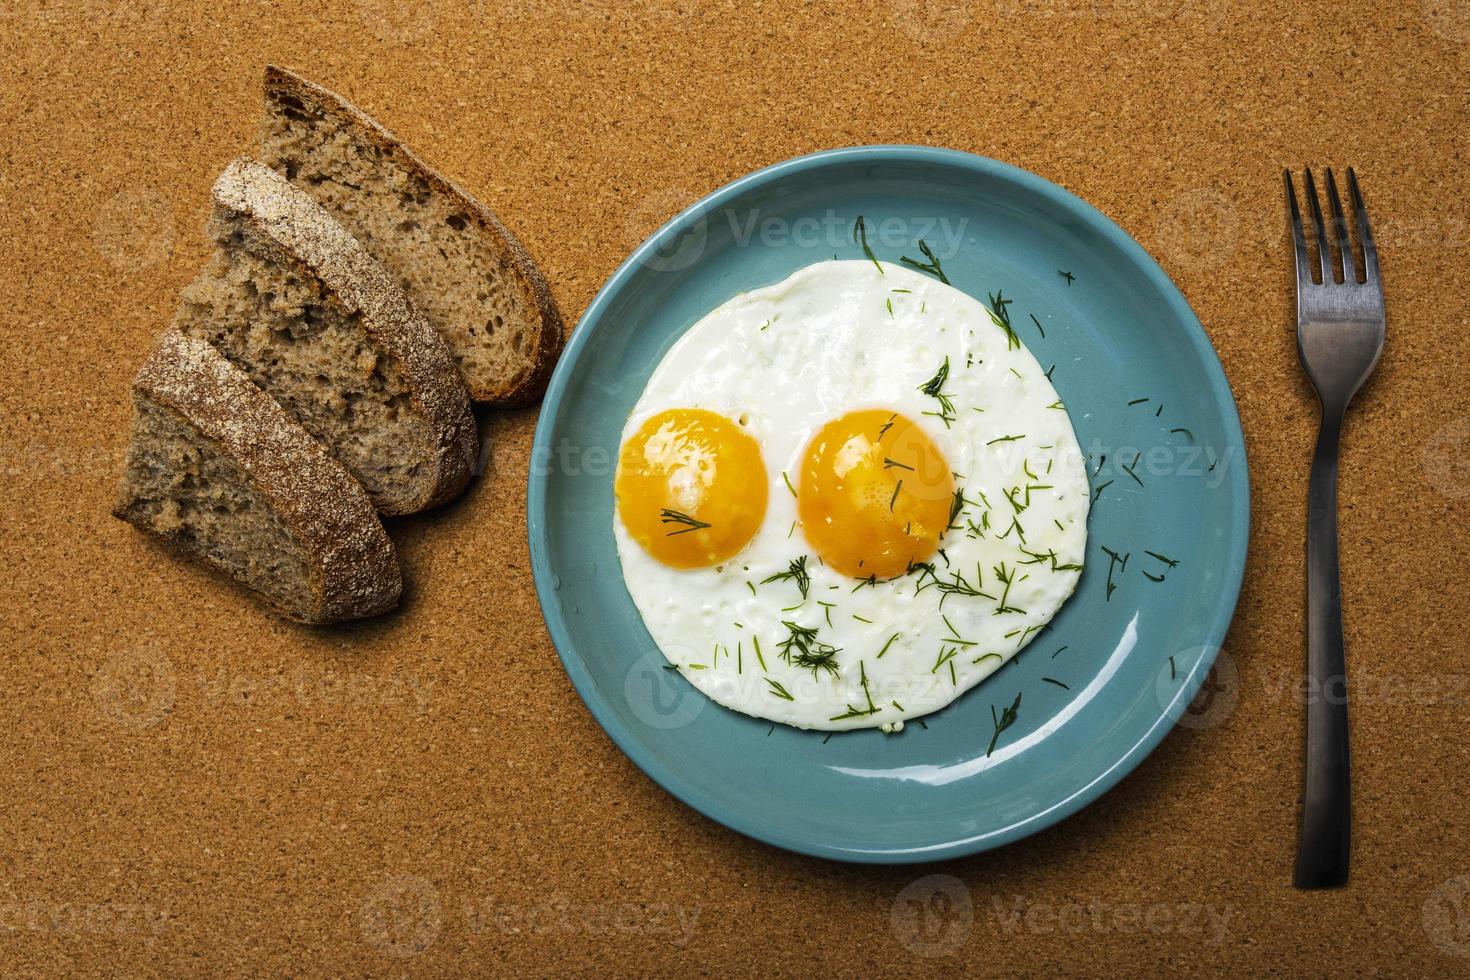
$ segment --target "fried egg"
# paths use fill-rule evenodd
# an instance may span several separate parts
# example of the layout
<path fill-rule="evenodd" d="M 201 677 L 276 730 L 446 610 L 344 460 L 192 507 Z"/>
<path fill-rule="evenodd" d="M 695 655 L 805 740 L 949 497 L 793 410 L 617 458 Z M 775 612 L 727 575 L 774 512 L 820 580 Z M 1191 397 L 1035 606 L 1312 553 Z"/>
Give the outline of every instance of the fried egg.
<path fill-rule="evenodd" d="M 864 260 L 823 262 L 801 269 L 781 283 L 736 296 L 694 323 L 658 364 L 623 429 L 615 486 L 614 532 L 626 586 L 656 644 L 670 664 L 710 699 L 736 711 L 805 729 L 901 728 L 903 721 L 939 710 L 998 670 L 1044 628 L 1076 587 L 1084 560 L 1089 491 L 1085 465 L 1066 409 L 1044 371 L 1013 330 L 1003 299 L 988 306 L 944 282 L 901 266 Z"/>

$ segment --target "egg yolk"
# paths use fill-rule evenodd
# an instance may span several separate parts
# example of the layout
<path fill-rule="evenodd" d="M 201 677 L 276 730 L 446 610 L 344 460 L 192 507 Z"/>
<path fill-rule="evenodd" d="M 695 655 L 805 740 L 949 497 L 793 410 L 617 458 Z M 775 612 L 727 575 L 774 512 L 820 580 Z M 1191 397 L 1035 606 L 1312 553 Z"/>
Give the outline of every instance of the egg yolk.
<path fill-rule="evenodd" d="M 934 554 L 948 525 L 955 489 L 952 471 L 938 446 L 910 419 L 882 409 L 852 412 L 827 423 L 809 444 L 803 459 L 797 506 L 805 537 L 826 565 L 847 576 L 888 578 L 904 573 L 912 562 L 924 561 Z"/>
<path fill-rule="evenodd" d="M 767 505 L 767 478 L 758 443 L 736 423 L 718 414 L 698 409 L 672 409 L 650 417 L 622 447 L 614 488 L 621 519 L 634 540 L 660 563 L 677 568 L 694 568 L 715 565 L 739 553 L 759 531 Z"/>

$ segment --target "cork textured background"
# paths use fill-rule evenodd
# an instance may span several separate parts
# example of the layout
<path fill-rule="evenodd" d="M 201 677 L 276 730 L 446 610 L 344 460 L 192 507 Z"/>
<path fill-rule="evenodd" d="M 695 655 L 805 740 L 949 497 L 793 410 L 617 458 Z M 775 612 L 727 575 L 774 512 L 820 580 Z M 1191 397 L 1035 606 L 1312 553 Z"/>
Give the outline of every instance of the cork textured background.
<path fill-rule="evenodd" d="M 497 973 L 834 975 L 1213 972 L 1470 976 L 1470 734 L 1470 462 L 1470 301 L 1466 294 L 1470 7 L 1463 0 L 1233 5 L 1213 0 L 881 0 L 875 3 L 510 0 L 181 4 L 152 0 L 8 0 L 0 10 L 0 232 L 5 343 L 0 345 L 0 601 L 0 973 L 414 975 Z M 393 525 L 410 589 L 403 610 L 381 621 L 326 632 L 294 628 L 200 570 L 180 563 L 108 514 L 129 418 L 128 380 L 206 253 L 202 228 L 212 178 L 254 141 L 265 62 L 287 63 L 351 97 L 496 210 L 536 255 L 570 325 L 630 248 L 684 204 L 751 169 L 818 148 L 878 142 L 930 143 L 983 153 L 1030 169 L 1087 198 L 1141 241 L 1182 287 L 1217 346 L 1243 415 L 1252 467 L 1254 521 L 1244 590 L 1210 700 L 1112 793 L 1058 827 L 999 851 L 934 867 L 848 867 L 779 852 L 721 828 L 666 796 L 613 747 L 578 701 L 547 639 L 531 584 L 522 516 L 534 409 L 491 418 L 488 474 L 457 507 Z M 1302 732 L 1304 495 L 1317 408 L 1296 360 L 1280 168 L 1356 165 L 1378 226 L 1389 295 L 1389 345 L 1346 430 L 1341 503 L 1343 577 L 1355 702 L 1356 852 L 1351 887 L 1330 894 L 1292 891 Z"/>

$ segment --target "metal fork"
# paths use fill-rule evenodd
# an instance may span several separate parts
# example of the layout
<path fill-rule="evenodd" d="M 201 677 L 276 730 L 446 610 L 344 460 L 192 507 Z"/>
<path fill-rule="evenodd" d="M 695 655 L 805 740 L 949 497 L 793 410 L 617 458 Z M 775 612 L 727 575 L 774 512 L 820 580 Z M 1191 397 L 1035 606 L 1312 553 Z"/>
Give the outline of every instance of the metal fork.
<path fill-rule="evenodd" d="M 1304 179 L 1318 258 L 1311 258 L 1290 170 L 1283 172 L 1295 251 L 1298 306 L 1298 344 L 1301 363 L 1319 398 L 1322 413 L 1309 484 L 1307 551 L 1307 644 L 1309 687 L 1304 798 L 1295 880 L 1299 889 L 1341 886 L 1348 878 L 1350 842 L 1350 776 L 1346 673 L 1343 638 L 1337 528 L 1337 480 L 1340 433 L 1348 403 L 1373 371 L 1381 353 L 1385 335 L 1384 301 L 1376 247 L 1353 169 L 1348 169 L 1348 186 L 1362 257 L 1361 282 L 1336 184 L 1330 168 L 1325 175 L 1337 262 L 1334 262 L 1312 173 L 1308 168 Z"/>

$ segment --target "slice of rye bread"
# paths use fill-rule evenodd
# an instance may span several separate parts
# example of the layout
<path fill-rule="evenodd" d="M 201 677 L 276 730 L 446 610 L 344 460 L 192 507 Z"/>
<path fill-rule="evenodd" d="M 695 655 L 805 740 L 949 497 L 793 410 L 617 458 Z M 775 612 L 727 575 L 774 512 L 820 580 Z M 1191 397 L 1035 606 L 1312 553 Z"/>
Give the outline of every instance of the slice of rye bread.
<path fill-rule="evenodd" d="M 266 112 L 262 131 L 261 158 L 321 202 L 401 283 L 407 295 L 450 345 L 474 400 L 508 407 L 534 403 L 542 395 L 563 343 L 563 324 L 547 285 L 525 248 L 485 206 L 417 157 L 384 127 L 340 96 L 284 68 L 268 66 L 265 75 Z"/>
<path fill-rule="evenodd" d="M 210 341 L 323 442 L 364 486 L 377 509 L 386 514 L 410 514 L 452 498 L 465 486 L 474 464 L 477 436 L 464 384 L 443 341 L 416 311 L 391 276 L 324 209 L 270 168 L 247 159 L 233 162 L 215 182 L 209 231 L 219 247 L 211 261 L 183 294 L 175 323 L 185 334 Z"/>
<path fill-rule="evenodd" d="M 402 589 L 394 548 L 362 487 L 309 433 L 208 343 L 170 329 L 164 334 L 134 380 L 134 416 L 124 476 L 114 515 L 164 539 L 175 549 L 234 578 L 293 621 L 316 624 L 370 616 L 395 607 Z"/>

